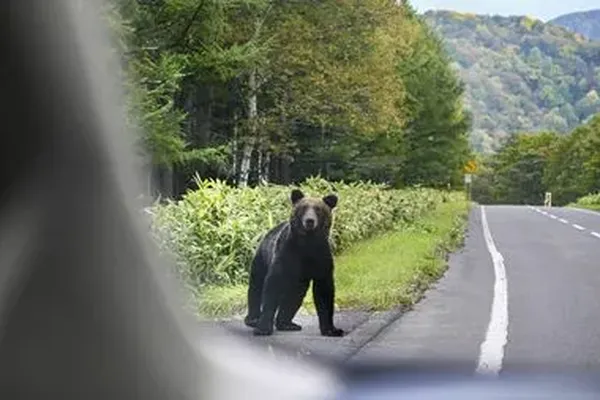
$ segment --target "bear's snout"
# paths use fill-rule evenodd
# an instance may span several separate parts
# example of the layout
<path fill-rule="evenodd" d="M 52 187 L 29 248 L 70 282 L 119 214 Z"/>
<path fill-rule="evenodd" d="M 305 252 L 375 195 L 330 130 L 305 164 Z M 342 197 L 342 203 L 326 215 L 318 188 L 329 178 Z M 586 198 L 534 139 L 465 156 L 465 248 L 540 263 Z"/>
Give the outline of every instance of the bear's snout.
<path fill-rule="evenodd" d="M 318 217 L 313 207 L 309 207 L 306 211 L 304 215 L 303 214 L 302 223 L 303 227 L 307 230 L 313 230 L 317 228 L 318 224 Z"/>
<path fill-rule="evenodd" d="M 305 228 L 311 230 L 309 229 L 314 229 L 315 225 L 315 220 L 311 218 L 306 218 L 304 222 L 304 224 Z"/>

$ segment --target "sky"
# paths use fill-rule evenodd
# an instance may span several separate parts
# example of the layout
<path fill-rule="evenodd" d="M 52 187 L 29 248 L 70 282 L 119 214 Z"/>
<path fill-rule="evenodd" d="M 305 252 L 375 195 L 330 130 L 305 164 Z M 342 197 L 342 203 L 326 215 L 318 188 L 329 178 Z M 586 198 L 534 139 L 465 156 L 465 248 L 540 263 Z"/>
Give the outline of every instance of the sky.
<path fill-rule="evenodd" d="M 546 21 L 563 14 L 574 12 L 600 8 L 600 0 L 412 0 L 408 1 L 421 13 L 430 9 L 443 9 L 480 14 L 519 15 L 525 15 L 534 17 Z"/>

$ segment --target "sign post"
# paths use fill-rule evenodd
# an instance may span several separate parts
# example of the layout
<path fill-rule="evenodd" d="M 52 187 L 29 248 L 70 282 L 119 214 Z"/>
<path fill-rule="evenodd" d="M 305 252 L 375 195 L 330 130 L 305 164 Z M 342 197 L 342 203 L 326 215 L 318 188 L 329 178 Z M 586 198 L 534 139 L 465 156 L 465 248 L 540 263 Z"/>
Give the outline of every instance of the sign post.
<path fill-rule="evenodd" d="M 475 160 L 469 160 L 465 166 L 464 167 L 464 181 L 467 200 L 469 202 L 471 202 L 471 190 L 472 176 L 477 170 L 477 165 Z"/>
<path fill-rule="evenodd" d="M 465 174 L 464 176 L 464 180 L 466 193 L 467 201 L 470 202 L 471 200 L 471 189 L 472 175 L 470 174 Z"/>
<path fill-rule="evenodd" d="M 544 206 L 547 207 L 552 207 L 552 193 L 550 192 L 545 192 Z"/>

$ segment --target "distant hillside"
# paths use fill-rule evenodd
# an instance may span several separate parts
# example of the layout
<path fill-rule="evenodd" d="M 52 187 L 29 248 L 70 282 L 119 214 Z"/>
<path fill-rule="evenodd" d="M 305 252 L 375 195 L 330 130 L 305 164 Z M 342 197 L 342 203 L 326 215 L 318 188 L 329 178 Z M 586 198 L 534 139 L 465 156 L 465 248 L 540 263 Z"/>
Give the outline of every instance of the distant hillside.
<path fill-rule="evenodd" d="M 570 30 L 581 34 L 591 39 L 600 40 L 600 9 L 578 12 L 566 14 L 553 19 L 548 22 L 551 23 L 562 26 Z"/>
<path fill-rule="evenodd" d="M 483 151 L 494 150 L 502 138 L 515 132 L 551 130 L 561 132 L 567 132 L 596 113 L 600 111 L 600 42 L 593 42 L 576 33 L 571 32 L 559 26 L 525 17 L 482 16 L 445 11 L 431 11 L 424 14 L 425 19 L 444 39 L 466 85 L 466 102 L 473 115 L 474 129 L 472 141 L 476 149 Z"/>

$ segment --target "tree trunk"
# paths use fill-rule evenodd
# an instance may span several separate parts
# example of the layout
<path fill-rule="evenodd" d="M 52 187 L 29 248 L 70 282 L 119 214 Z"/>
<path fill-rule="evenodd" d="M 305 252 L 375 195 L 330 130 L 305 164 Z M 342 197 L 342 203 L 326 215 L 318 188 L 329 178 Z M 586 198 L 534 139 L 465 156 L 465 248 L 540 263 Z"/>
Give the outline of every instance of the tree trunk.
<path fill-rule="evenodd" d="M 171 167 L 164 165 L 159 167 L 159 182 L 158 192 L 161 197 L 171 199 L 173 195 L 173 171 Z"/>
<path fill-rule="evenodd" d="M 265 183 L 268 183 L 270 179 L 270 175 L 271 157 L 271 153 L 269 152 L 267 152 L 265 156 L 264 163 L 264 179 Z"/>
<path fill-rule="evenodd" d="M 291 181 L 291 161 L 288 155 L 283 155 L 281 158 L 281 168 L 282 184 L 286 185 L 290 183 Z"/>
<path fill-rule="evenodd" d="M 263 150 L 258 149 L 257 154 L 257 160 L 256 164 L 257 170 L 257 179 L 259 184 L 262 184 L 263 172 L 263 162 L 264 154 Z"/>
<path fill-rule="evenodd" d="M 249 143 L 245 143 L 244 145 L 241 162 L 240 163 L 240 174 L 238 182 L 238 186 L 244 188 L 242 187 L 247 187 L 250 172 L 251 162 L 251 158 L 253 150 L 253 141 L 249 140 Z"/>
<path fill-rule="evenodd" d="M 249 87 L 248 112 L 248 116 L 250 129 L 247 142 L 245 143 L 240 166 L 240 177 L 238 183 L 239 187 L 247 187 L 251 166 L 251 157 L 256 142 L 257 130 L 257 101 L 256 78 L 256 71 L 254 68 L 250 74 L 248 83 Z"/>
<path fill-rule="evenodd" d="M 279 125 L 280 132 L 277 138 L 279 150 L 272 162 L 273 166 L 273 175 L 277 183 L 287 183 L 289 179 L 289 172 L 285 171 L 286 167 L 284 165 L 287 161 L 287 149 L 282 145 L 289 133 L 288 128 L 288 117 L 286 113 L 289 100 L 289 94 L 287 90 L 283 92 L 280 110 L 281 110 L 279 118 L 280 126 Z"/>
<path fill-rule="evenodd" d="M 207 85 L 197 88 L 196 89 L 196 108 L 194 117 L 195 119 L 195 127 L 197 131 L 195 133 L 198 143 L 202 148 L 210 144 L 212 128 L 212 121 L 214 89 L 213 85 Z"/>
<path fill-rule="evenodd" d="M 258 180 L 260 184 L 267 184 L 269 181 L 269 170 L 271 158 L 269 152 L 261 151 L 260 150 L 258 158 L 258 163 L 259 173 Z"/>
<path fill-rule="evenodd" d="M 325 124 L 322 120 L 320 123 L 320 139 L 321 143 L 319 151 L 320 155 L 319 175 L 322 177 L 326 178 L 328 177 L 323 175 L 324 170 L 326 175 L 327 173 L 327 167 L 325 157 Z"/>
<path fill-rule="evenodd" d="M 230 173 L 233 178 L 237 181 L 238 175 L 238 150 L 239 152 L 238 146 L 239 146 L 238 142 L 239 128 L 238 123 L 239 117 L 237 108 L 234 112 L 233 121 L 233 129 L 232 152 L 232 165 Z"/>

